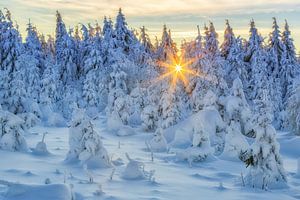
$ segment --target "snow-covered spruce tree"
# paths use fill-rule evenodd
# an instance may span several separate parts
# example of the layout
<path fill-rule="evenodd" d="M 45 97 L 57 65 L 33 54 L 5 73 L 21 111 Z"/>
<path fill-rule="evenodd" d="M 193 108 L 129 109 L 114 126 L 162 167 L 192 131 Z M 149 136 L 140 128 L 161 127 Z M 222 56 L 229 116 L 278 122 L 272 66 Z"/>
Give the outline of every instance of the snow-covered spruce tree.
<path fill-rule="evenodd" d="M 270 34 L 269 42 L 268 47 L 268 78 L 270 79 L 271 85 L 270 90 L 272 98 L 273 104 L 273 110 L 276 115 L 274 115 L 274 119 L 275 127 L 279 129 L 282 128 L 282 119 L 280 119 L 280 113 L 282 110 L 282 93 L 281 76 L 280 72 L 282 67 L 282 60 L 284 52 L 285 51 L 284 46 L 281 40 L 281 33 L 277 24 L 276 18 L 273 18 L 273 30 Z"/>
<path fill-rule="evenodd" d="M 17 29 L 18 27 L 19 26 L 13 24 L 11 17 L 11 14 L 9 10 L 7 10 L 5 16 L 5 18 L 1 17 L 2 18 L 1 29 L 1 58 L 1 70 L 5 70 L 9 73 L 13 71 L 14 70 L 16 61 L 20 53 L 21 47 L 21 37 Z"/>
<path fill-rule="evenodd" d="M 120 48 L 122 52 L 128 55 L 132 50 L 132 46 L 135 42 L 137 40 L 135 37 L 135 36 L 132 31 L 128 29 L 124 14 L 123 15 L 122 11 L 120 7 L 116 20 L 114 34 L 115 39 L 117 48 Z"/>
<path fill-rule="evenodd" d="M 173 89 L 166 88 L 163 92 L 161 98 L 159 106 L 161 111 L 161 128 L 165 129 L 178 123 L 181 118 L 181 101 L 179 95 L 179 87 L 175 86 Z M 170 86 L 173 87 L 174 87 L 174 86 Z"/>
<path fill-rule="evenodd" d="M 226 58 L 229 54 L 230 50 L 234 44 L 235 39 L 236 39 L 232 29 L 229 23 L 229 20 L 226 20 L 226 27 L 224 33 L 224 38 L 223 42 L 220 47 L 221 49 L 221 55 Z"/>
<path fill-rule="evenodd" d="M 120 57 L 120 53 L 123 57 L 124 65 L 123 70 L 127 73 L 128 77 L 128 81 L 127 85 L 130 92 L 137 84 L 149 78 L 150 74 L 148 68 L 154 67 L 153 66 L 151 58 L 150 53 L 147 53 L 145 47 L 141 44 L 136 36 L 133 31 L 129 30 L 126 23 L 125 18 L 120 9 L 116 19 L 114 34 L 114 38 L 116 46 L 115 53 L 117 57 Z M 140 74 L 145 74 L 145 76 L 140 76 Z"/>
<path fill-rule="evenodd" d="M 250 156 L 245 161 L 246 165 L 249 166 L 249 172 L 245 178 L 245 182 L 249 187 L 253 187 L 260 188 L 264 190 L 281 187 L 284 186 L 287 181 L 285 172 L 283 168 L 283 165 L 279 151 L 279 144 L 276 139 L 276 131 L 271 124 L 272 120 L 271 107 L 271 102 L 269 98 L 268 91 L 263 88 L 261 88 L 255 102 L 257 113 L 257 120 L 256 135 L 255 142 L 252 144 L 250 152 L 248 152 Z"/>
<path fill-rule="evenodd" d="M 67 31 L 65 25 L 59 12 L 57 12 L 56 17 L 56 33 L 55 48 L 56 54 L 55 52 L 56 63 L 59 67 L 60 76 L 60 80 L 61 80 L 63 85 L 65 88 L 71 84 L 71 83 L 77 79 L 77 73 L 76 56 L 75 43 L 73 39 Z"/>
<path fill-rule="evenodd" d="M 290 32 L 288 23 L 285 20 L 285 25 L 284 30 L 282 34 L 282 42 L 285 48 L 284 47 L 285 50 L 282 57 L 282 67 L 280 73 L 282 78 L 281 80 L 283 99 L 283 104 L 285 105 L 289 98 L 293 90 L 293 80 L 299 75 L 300 71 L 299 63 L 297 62 L 296 51 L 293 40 L 291 37 L 291 32 Z"/>
<path fill-rule="evenodd" d="M 1 108 L 0 113 L 0 149 L 12 151 L 26 151 L 27 149 L 27 144 L 25 139 L 23 135 L 25 131 L 24 131 L 23 127 L 24 121 L 19 117 L 7 111 L 3 111 Z"/>
<path fill-rule="evenodd" d="M 29 20 L 29 22 L 27 28 L 27 35 L 25 45 L 24 43 L 26 53 L 31 56 L 36 60 L 39 74 L 42 74 L 45 69 L 44 62 L 45 56 L 42 47 L 41 41 L 38 35 L 38 33 L 36 27 L 33 26 Z"/>
<path fill-rule="evenodd" d="M 23 113 L 27 111 L 28 109 L 28 98 L 25 86 L 25 82 L 24 78 L 26 77 L 24 65 L 22 64 L 27 61 L 26 56 L 23 60 L 23 56 L 19 56 L 18 60 L 16 62 L 16 67 L 12 74 L 11 82 L 9 84 L 9 88 L 8 109 L 11 112 L 15 114 Z"/>
<path fill-rule="evenodd" d="M 263 59 L 259 56 L 261 56 L 263 47 L 262 46 L 263 39 L 259 34 L 256 27 L 255 28 L 255 24 L 254 20 L 250 20 L 250 28 L 249 33 L 250 31 L 250 36 L 246 44 L 245 51 L 245 56 L 244 60 L 248 63 L 246 70 L 247 70 L 248 77 L 248 81 L 247 79 L 248 84 L 246 90 L 245 89 L 246 97 L 251 100 L 253 99 L 253 92 L 252 94 L 253 86 L 253 82 L 251 82 L 253 77 L 252 70 L 257 67 L 257 63 L 260 65 L 265 65 L 262 67 L 267 68 L 265 59 L 262 63 L 258 62 L 259 57 L 261 59 Z"/>
<path fill-rule="evenodd" d="M 91 69 L 86 76 L 84 81 L 83 84 L 83 93 L 82 95 L 88 109 L 90 108 L 98 110 L 98 107 L 100 103 L 98 94 L 97 82 L 97 74 L 95 69 Z"/>
<path fill-rule="evenodd" d="M 244 135 L 250 137 L 255 137 L 253 127 L 252 118 L 252 114 L 247 103 L 243 90 L 243 86 L 241 80 L 237 78 L 233 82 L 232 90 L 232 94 L 226 98 L 225 113 L 225 121 L 227 124 L 227 133 L 225 137 L 225 147 L 222 156 L 231 158 L 232 159 L 236 159 L 240 158 L 243 154 L 247 150 L 249 146 L 244 136 Z"/>
<path fill-rule="evenodd" d="M 172 59 L 176 58 L 177 48 L 176 50 L 176 45 L 173 41 L 171 37 L 170 32 L 168 32 L 167 27 L 165 24 L 163 27 L 163 31 L 161 41 L 159 44 L 155 53 L 155 58 L 160 61 L 167 61 L 168 59 Z"/>
<path fill-rule="evenodd" d="M 100 36 L 98 34 L 94 39 L 94 43 L 96 44 L 90 48 L 92 48 L 89 53 L 86 60 L 85 61 L 84 66 L 85 74 L 86 72 L 85 79 L 83 85 L 83 97 L 87 106 L 90 107 L 94 107 L 99 109 L 100 104 L 102 104 L 101 108 L 102 107 L 107 103 L 103 101 L 105 101 L 105 91 L 103 91 L 98 87 L 102 85 L 99 79 L 105 78 L 103 74 L 102 73 L 103 67 L 104 69 L 103 64 L 100 46 Z"/>
<path fill-rule="evenodd" d="M 113 68 L 111 67 L 112 65 L 115 61 L 115 56 L 116 56 L 115 52 L 116 44 L 115 39 L 113 33 L 113 29 L 112 22 L 111 20 L 104 17 L 103 33 L 102 47 L 101 51 L 103 63 L 103 67 L 104 67 L 101 73 L 102 78 L 100 79 L 99 80 L 99 91 L 101 91 L 101 95 L 104 99 L 108 100 L 108 93 L 110 78 L 110 73 L 112 73 Z"/>
<path fill-rule="evenodd" d="M 86 164 L 89 168 L 100 167 L 107 167 L 111 166 L 110 160 L 107 152 L 102 142 L 100 137 L 96 131 L 95 132 L 94 126 L 90 119 L 86 115 L 83 110 L 77 109 L 79 110 L 75 111 L 72 119 L 71 126 L 69 130 L 69 151 L 66 158 L 66 162 L 76 162 L 80 161 L 82 164 Z"/>
<path fill-rule="evenodd" d="M 206 66 L 204 70 L 204 74 L 205 72 L 208 80 L 211 82 L 212 90 L 215 90 L 217 96 L 222 96 L 226 95 L 228 88 L 225 79 L 224 80 L 225 73 L 224 68 L 225 70 L 225 64 L 224 60 L 221 56 L 220 49 L 219 51 L 218 41 L 217 39 L 218 35 L 212 22 L 211 21 L 209 27 L 205 27 L 205 40 L 204 44 L 205 52 Z"/>
<path fill-rule="evenodd" d="M 225 77 L 229 84 L 231 83 L 237 78 L 241 79 L 242 82 L 244 86 L 244 88 L 247 88 L 249 83 L 248 82 L 249 79 L 247 71 L 247 65 L 244 61 L 245 54 L 244 53 L 243 43 L 242 39 L 239 37 L 234 40 L 232 45 L 229 51 L 229 53 L 227 57 L 226 69 L 225 73 L 226 75 Z"/>
<path fill-rule="evenodd" d="M 57 89 L 58 85 L 57 84 L 58 76 L 57 67 L 54 63 L 49 60 L 48 59 L 45 63 L 45 69 L 42 77 L 41 84 L 40 100 L 40 104 L 44 105 L 48 105 L 53 106 L 57 103 L 58 96 Z"/>
<path fill-rule="evenodd" d="M 128 102 L 130 107 L 129 114 L 129 124 L 134 125 L 139 125 L 142 123 L 141 114 L 142 111 L 145 106 L 145 95 L 146 95 L 144 90 L 138 82 L 137 85 L 130 93 L 128 99 L 129 97 L 129 102 Z"/>
<path fill-rule="evenodd" d="M 239 132 L 248 137 L 255 137 L 255 134 L 253 128 L 253 124 L 252 113 L 245 97 L 243 86 L 241 80 L 238 78 L 233 81 L 233 85 L 231 91 L 232 94 L 226 98 L 225 102 L 225 110 L 226 110 L 224 118 L 225 120 L 228 124 L 229 126 L 234 120 L 234 123 L 238 123 L 240 127 L 240 128 Z"/>
<path fill-rule="evenodd" d="M 59 12 L 57 12 L 56 19 L 56 26 L 55 55 L 55 63 L 58 68 L 59 78 L 57 81 L 58 87 L 57 86 L 58 92 L 58 108 L 63 114 L 64 118 L 70 119 L 73 107 L 70 105 L 79 103 L 77 98 L 81 96 L 80 92 L 78 91 L 76 87 L 79 74 L 78 73 L 78 67 L 76 62 L 77 60 L 78 53 L 76 49 L 76 44 L 74 38 L 71 36 L 72 30 L 70 30 L 70 33 L 67 33 L 64 23 Z"/>
<path fill-rule="evenodd" d="M 204 45 L 206 52 L 212 60 L 215 56 L 219 56 L 220 54 L 218 38 L 218 34 L 217 34 L 213 23 L 211 22 L 210 22 L 208 27 L 206 26 L 204 27 L 205 31 L 205 38 Z"/>
<path fill-rule="evenodd" d="M 249 82 L 249 88 L 246 90 L 250 100 L 252 100 L 256 99 L 258 94 L 258 90 L 261 88 L 266 87 L 269 89 L 272 82 L 272 80 L 269 80 L 268 75 L 268 54 L 262 45 L 263 40 L 262 40 L 261 36 L 258 35 L 257 30 L 255 27 L 254 21 L 251 21 L 251 25 L 250 32 L 251 33 L 250 38 L 248 44 L 248 50 L 247 54 L 251 56 L 249 62 L 250 62 L 249 75 L 250 73 Z M 267 85 L 262 85 L 265 84 Z"/>
<path fill-rule="evenodd" d="M 91 49 L 95 46 L 92 44 L 93 40 L 92 36 L 90 36 L 88 28 L 84 25 L 81 25 L 82 39 L 78 38 L 80 36 L 76 35 L 74 36 L 75 42 L 75 44 L 79 50 L 79 60 L 77 60 L 77 64 L 79 65 L 78 71 L 82 78 L 84 78 L 90 68 L 86 66 L 87 59 L 89 59 L 89 56 Z M 75 33 L 78 34 L 80 33 Z"/>
<path fill-rule="evenodd" d="M 247 73 L 244 61 L 244 55 L 243 46 L 241 38 L 238 37 L 236 38 L 230 25 L 228 20 L 226 20 L 226 28 L 224 34 L 224 40 L 221 46 L 221 55 L 226 59 L 225 72 L 226 76 L 225 77 L 227 82 L 231 85 L 233 81 L 237 78 L 239 78 L 242 80 L 243 84 L 247 84 Z"/>
<path fill-rule="evenodd" d="M 150 85 L 147 89 L 146 98 L 144 99 L 144 103 L 145 107 L 143 109 L 141 113 L 141 116 L 142 124 L 145 130 L 150 131 L 156 130 L 157 126 L 158 128 L 159 114 L 159 106 L 160 90 L 161 88 L 159 84 L 155 85 Z"/>
<path fill-rule="evenodd" d="M 107 115 L 111 118 L 124 124 L 128 124 L 129 115 L 128 100 L 128 94 L 127 96 L 128 91 L 126 82 L 127 76 L 127 74 L 123 71 L 122 70 L 122 63 L 118 62 L 117 62 L 112 65 L 113 69 L 113 71 L 110 75 L 111 79 L 109 85 L 108 104 L 106 109 Z"/>
<path fill-rule="evenodd" d="M 65 125 L 65 121 L 61 115 L 60 116 L 61 111 L 58 106 L 59 94 L 57 89 L 60 85 L 58 83 L 59 78 L 58 69 L 57 65 L 55 65 L 53 59 L 52 61 L 48 59 L 45 61 L 45 65 L 46 69 L 44 71 L 41 82 L 41 87 L 40 98 L 39 103 L 41 111 L 41 118 L 45 125 L 52 126 L 60 126 Z"/>
<path fill-rule="evenodd" d="M 208 90 L 203 99 L 203 103 L 204 105 L 203 110 L 198 113 L 200 114 L 202 118 L 205 117 L 209 118 L 209 119 L 213 120 L 215 125 L 210 127 L 206 124 L 202 124 L 202 128 L 209 133 L 210 141 L 211 146 L 214 148 L 214 152 L 216 155 L 220 155 L 223 151 L 225 143 L 225 125 L 222 118 L 221 117 L 220 111 L 218 109 L 218 100 L 216 94 L 210 90 Z"/>
<path fill-rule="evenodd" d="M 12 22 L 10 12 L 7 10 L 5 18 L 1 13 L 1 30 L 0 45 L 0 49 L 1 53 L 0 54 L 1 58 L 0 62 L 1 74 L 0 82 L 1 100 L 1 105 L 2 103 L 4 109 L 8 109 L 9 104 L 10 92 L 10 86 L 12 79 L 12 73 L 15 69 L 17 60 L 20 54 L 22 45 L 21 40 L 21 38 L 18 31 Z"/>
<path fill-rule="evenodd" d="M 298 82 L 298 84 L 293 91 L 287 102 L 288 123 L 288 127 L 287 128 L 291 129 L 296 135 L 300 135 L 300 85 Z"/>
<path fill-rule="evenodd" d="M 140 36 L 139 40 L 144 49 L 144 50 L 146 53 L 151 55 L 153 52 L 154 48 L 151 42 L 150 38 L 146 32 L 146 29 L 143 25 L 142 28 L 140 30 Z"/>

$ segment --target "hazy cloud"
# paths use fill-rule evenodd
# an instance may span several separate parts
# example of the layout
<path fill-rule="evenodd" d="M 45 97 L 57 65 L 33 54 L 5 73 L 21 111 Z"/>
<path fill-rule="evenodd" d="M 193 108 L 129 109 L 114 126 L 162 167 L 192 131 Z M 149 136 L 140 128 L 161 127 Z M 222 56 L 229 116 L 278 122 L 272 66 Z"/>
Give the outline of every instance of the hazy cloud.
<path fill-rule="evenodd" d="M 174 32 L 174 37 L 182 39 L 185 36 L 190 38 L 195 31 L 195 27 L 198 23 L 201 25 L 209 20 L 213 20 L 221 33 L 224 26 L 224 19 L 229 18 L 236 32 L 241 31 L 239 34 L 243 36 L 247 34 L 249 19 L 254 18 L 257 22 L 258 26 L 261 26 L 260 32 L 266 35 L 269 27 L 271 28 L 271 16 L 282 17 L 281 22 L 287 17 L 291 23 L 300 27 L 300 22 L 296 19 L 300 18 L 300 0 L 202 0 L 4 0 L 0 1 L 0 7 L 8 7 L 12 12 L 14 17 L 20 25 L 21 30 L 25 30 L 25 26 L 29 17 L 37 25 L 38 29 L 44 32 L 53 34 L 55 27 L 55 11 L 59 10 L 62 14 L 67 26 L 73 26 L 80 22 L 85 23 L 97 20 L 102 20 L 104 15 L 114 17 L 121 6 L 126 15 L 130 25 L 137 28 L 142 25 L 146 25 L 152 35 L 160 32 L 162 24 L 166 23 L 171 27 Z"/>

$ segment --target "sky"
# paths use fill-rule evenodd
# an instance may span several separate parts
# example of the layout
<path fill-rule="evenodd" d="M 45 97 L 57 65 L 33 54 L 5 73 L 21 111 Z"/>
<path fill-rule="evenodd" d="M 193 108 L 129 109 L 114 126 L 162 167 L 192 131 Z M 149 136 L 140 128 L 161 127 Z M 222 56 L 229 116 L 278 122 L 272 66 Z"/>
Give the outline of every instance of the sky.
<path fill-rule="evenodd" d="M 19 25 L 23 37 L 26 36 L 26 26 L 29 20 L 36 26 L 41 33 L 54 35 L 55 27 L 55 10 L 60 11 L 67 27 L 73 27 L 80 23 L 86 24 L 98 22 L 102 23 L 104 15 L 115 19 L 118 9 L 121 7 L 130 27 L 137 29 L 144 25 L 147 29 L 149 34 L 153 39 L 156 34 L 160 39 L 163 24 L 165 24 L 172 30 L 172 36 L 179 45 L 183 39 L 190 40 L 196 37 L 198 24 L 203 29 L 204 24 L 210 21 L 214 23 L 219 36 L 220 41 L 222 41 L 225 24 L 225 19 L 229 19 L 231 26 L 236 34 L 248 39 L 250 19 L 254 19 L 259 32 L 265 37 L 267 37 L 272 27 L 272 17 L 276 17 L 279 24 L 283 29 L 284 19 L 288 20 L 297 49 L 300 50 L 300 0 L 200 0 L 0 0 L 0 9 L 7 8 L 12 12 L 13 18 Z"/>

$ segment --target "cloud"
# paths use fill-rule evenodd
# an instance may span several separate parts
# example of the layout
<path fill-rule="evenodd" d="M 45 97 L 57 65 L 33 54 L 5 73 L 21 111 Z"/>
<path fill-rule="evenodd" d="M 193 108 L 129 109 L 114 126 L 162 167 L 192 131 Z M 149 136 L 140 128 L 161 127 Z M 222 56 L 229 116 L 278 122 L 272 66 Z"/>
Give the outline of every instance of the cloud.
<path fill-rule="evenodd" d="M 196 33 L 196 24 L 202 25 L 209 20 L 214 20 L 217 29 L 221 34 L 224 27 L 224 19 L 229 18 L 236 33 L 247 37 L 249 20 L 252 18 L 256 19 L 260 31 L 265 35 L 271 26 L 271 17 L 275 16 L 287 18 L 292 22 L 300 26 L 300 22 L 295 19 L 299 19 L 300 5 L 300 0 L 203 0 L 109 0 L 4 0 L 0 1 L 0 7 L 8 7 L 12 12 L 14 19 L 16 19 L 20 25 L 21 31 L 24 31 L 29 17 L 42 32 L 53 34 L 55 29 L 55 11 L 59 10 L 62 14 L 64 20 L 68 26 L 73 26 L 80 22 L 84 23 L 97 21 L 102 21 L 104 15 L 114 18 L 119 7 L 121 7 L 126 15 L 129 26 L 137 28 L 144 24 L 148 28 L 151 35 L 160 35 L 162 24 L 166 23 L 174 32 L 173 36 L 179 40 L 183 38 L 193 38 L 192 34 Z"/>

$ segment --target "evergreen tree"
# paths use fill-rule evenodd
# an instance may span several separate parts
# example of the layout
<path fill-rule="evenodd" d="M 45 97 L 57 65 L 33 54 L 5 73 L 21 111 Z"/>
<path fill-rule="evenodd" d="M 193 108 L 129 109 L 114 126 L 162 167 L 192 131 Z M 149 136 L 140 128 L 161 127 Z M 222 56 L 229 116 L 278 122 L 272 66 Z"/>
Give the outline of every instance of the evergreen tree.
<path fill-rule="evenodd" d="M 238 37 L 233 39 L 231 47 L 229 50 L 229 53 L 226 60 L 227 62 L 225 74 L 226 74 L 226 79 L 229 84 L 233 83 L 233 81 L 237 78 L 241 79 L 242 82 L 245 87 L 246 88 L 247 88 L 249 83 L 248 82 L 249 79 L 247 71 L 247 65 L 244 61 L 244 55 L 242 39 Z"/>
<path fill-rule="evenodd" d="M 25 130 L 23 128 L 24 121 L 19 117 L 7 111 L 3 111 L 1 108 L 0 113 L 0 131 L 0 149 L 12 151 L 26 151 L 27 149 L 27 145 L 26 141 L 24 137 Z"/>
<path fill-rule="evenodd" d="M 226 20 L 226 28 L 224 32 L 224 37 L 223 44 L 222 42 L 220 49 L 221 47 L 221 55 L 226 58 L 227 58 L 228 54 L 229 56 L 230 50 L 234 44 L 235 40 L 236 39 L 232 29 L 230 25 L 228 20 Z"/>
<path fill-rule="evenodd" d="M 273 30 L 270 34 L 269 44 L 268 49 L 269 54 L 268 59 L 268 78 L 270 79 L 271 85 L 270 90 L 273 101 L 273 108 L 274 112 L 279 114 L 274 115 L 275 117 L 274 121 L 275 119 L 276 128 L 280 128 L 281 126 L 280 117 L 279 113 L 281 112 L 282 108 L 282 89 L 283 89 L 281 85 L 281 76 L 280 72 L 282 67 L 282 59 L 284 51 L 285 51 L 283 43 L 281 41 L 281 34 L 279 28 L 277 24 L 276 18 L 273 18 Z"/>
<path fill-rule="evenodd" d="M 178 89 L 176 92 L 176 88 L 174 91 L 168 89 L 163 92 L 160 103 L 161 117 L 161 128 L 165 129 L 178 123 L 181 118 L 180 101 L 178 94 Z"/>
<path fill-rule="evenodd" d="M 154 48 L 148 35 L 146 32 L 146 29 L 143 25 L 142 28 L 140 30 L 140 36 L 139 40 L 145 52 L 146 53 L 151 55 L 153 52 Z"/>
<path fill-rule="evenodd" d="M 15 114 L 25 113 L 28 109 L 28 98 L 25 86 L 25 81 L 24 79 L 26 76 L 24 65 L 27 61 L 27 57 L 21 56 L 19 56 L 19 58 L 16 63 L 16 67 L 14 71 L 12 73 L 12 78 L 10 83 L 9 84 L 8 110 Z"/>
<path fill-rule="evenodd" d="M 246 59 L 249 63 L 248 73 L 249 81 L 248 79 L 249 85 L 248 83 L 249 89 L 248 87 L 246 91 L 248 96 L 250 100 L 253 100 L 257 98 L 259 88 L 266 88 L 269 92 L 270 88 L 270 81 L 268 78 L 268 55 L 266 51 L 263 47 L 263 39 L 258 33 L 257 29 L 256 29 L 254 21 L 252 20 L 250 24 L 250 37 L 247 46 Z"/>
<path fill-rule="evenodd" d="M 219 45 L 217 38 L 218 38 L 218 34 L 216 33 L 215 28 L 212 22 L 210 22 L 209 27 L 206 27 L 205 25 L 205 48 L 206 52 L 211 59 L 212 59 L 216 56 L 220 56 Z"/>
<path fill-rule="evenodd" d="M 68 162 L 79 161 L 83 164 L 85 164 L 89 167 L 107 167 L 111 166 L 110 160 L 107 151 L 103 145 L 100 137 L 95 130 L 93 123 L 91 121 L 82 110 L 77 110 L 74 114 L 69 131 L 69 151 L 66 159 Z"/>
<path fill-rule="evenodd" d="M 124 124 L 128 124 L 129 114 L 128 102 L 128 98 L 127 93 L 128 93 L 126 81 L 127 77 L 127 74 L 123 71 L 122 70 L 122 66 L 121 68 L 120 63 L 116 62 L 118 63 L 113 64 L 113 71 L 110 75 L 111 79 L 109 85 L 108 104 L 106 109 L 108 116 L 111 116 L 118 119 L 119 120 Z"/>
<path fill-rule="evenodd" d="M 300 135 L 300 84 L 298 83 L 299 84 L 294 84 L 296 85 L 294 90 L 292 91 L 288 100 L 287 101 L 287 105 L 288 121 L 286 126 L 296 134 L 294 135 Z"/>
<path fill-rule="evenodd" d="M 57 87 L 58 87 L 57 81 L 58 79 L 58 74 L 56 66 L 53 62 L 47 61 L 45 64 L 46 68 L 44 71 L 41 82 L 41 86 L 40 103 L 43 105 L 48 105 L 52 107 L 53 106 L 57 103 L 58 97 Z"/>
<path fill-rule="evenodd" d="M 178 56 L 176 56 L 177 52 L 176 45 L 173 41 L 170 34 L 169 33 L 165 24 L 163 27 L 163 31 L 161 41 L 157 49 L 155 55 L 156 53 L 156 59 L 160 61 L 166 61 L 170 59 L 174 59 Z"/>
<path fill-rule="evenodd" d="M 76 80 L 77 76 L 78 76 L 77 72 L 76 57 L 75 43 L 73 39 L 67 31 L 65 27 L 65 25 L 59 12 L 57 10 L 56 19 L 56 36 L 55 47 L 56 63 L 60 68 L 60 79 L 65 87 L 69 85 Z"/>
<path fill-rule="evenodd" d="M 44 61 L 44 56 L 42 48 L 42 45 L 37 32 L 36 27 L 33 26 L 29 20 L 29 22 L 27 28 L 27 32 L 26 43 L 24 44 L 26 53 L 36 60 L 39 74 L 40 74 L 45 70 Z"/>
<path fill-rule="evenodd" d="M 123 15 L 122 11 L 120 7 L 118 14 L 116 18 L 116 22 L 115 26 L 114 35 L 116 42 L 117 47 L 121 49 L 121 51 L 128 55 L 130 53 L 132 46 L 136 39 L 135 36 L 132 31 L 127 28 L 127 22 L 126 22 L 124 14 Z"/>
<path fill-rule="evenodd" d="M 288 23 L 285 20 L 285 25 L 284 30 L 282 34 L 282 42 L 284 46 L 285 51 L 283 52 L 282 61 L 282 67 L 280 72 L 282 79 L 281 78 L 282 91 L 284 103 L 285 105 L 293 90 L 293 80 L 299 75 L 300 71 L 299 63 L 297 62 L 296 51 L 293 41 L 291 37 L 291 32 L 290 32 Z"/>
<path fill-rule="evenodd" d="M 249 172 L 246 178 L 246 184 L 251 187 L 255 187 L 260 188 L 265 190 L 269 188 L 276 187 L 277 184 L 281 184 L 287 181 L 282 161 L 280 157 L 279 150 L 279 144 L 276 140 L 276 131 L 272 125 L 271 126 L 272 117 L 270 105 L 271 103 L 266 89 L 260 89 L 259 94 L 255 100 L 257 111 L 257 119 L 258 125 L 255 130 L 256 134 L 255 142 L 252 145 L 250 153 L 251 156 L 245 161 L 250 168 Z"/>

